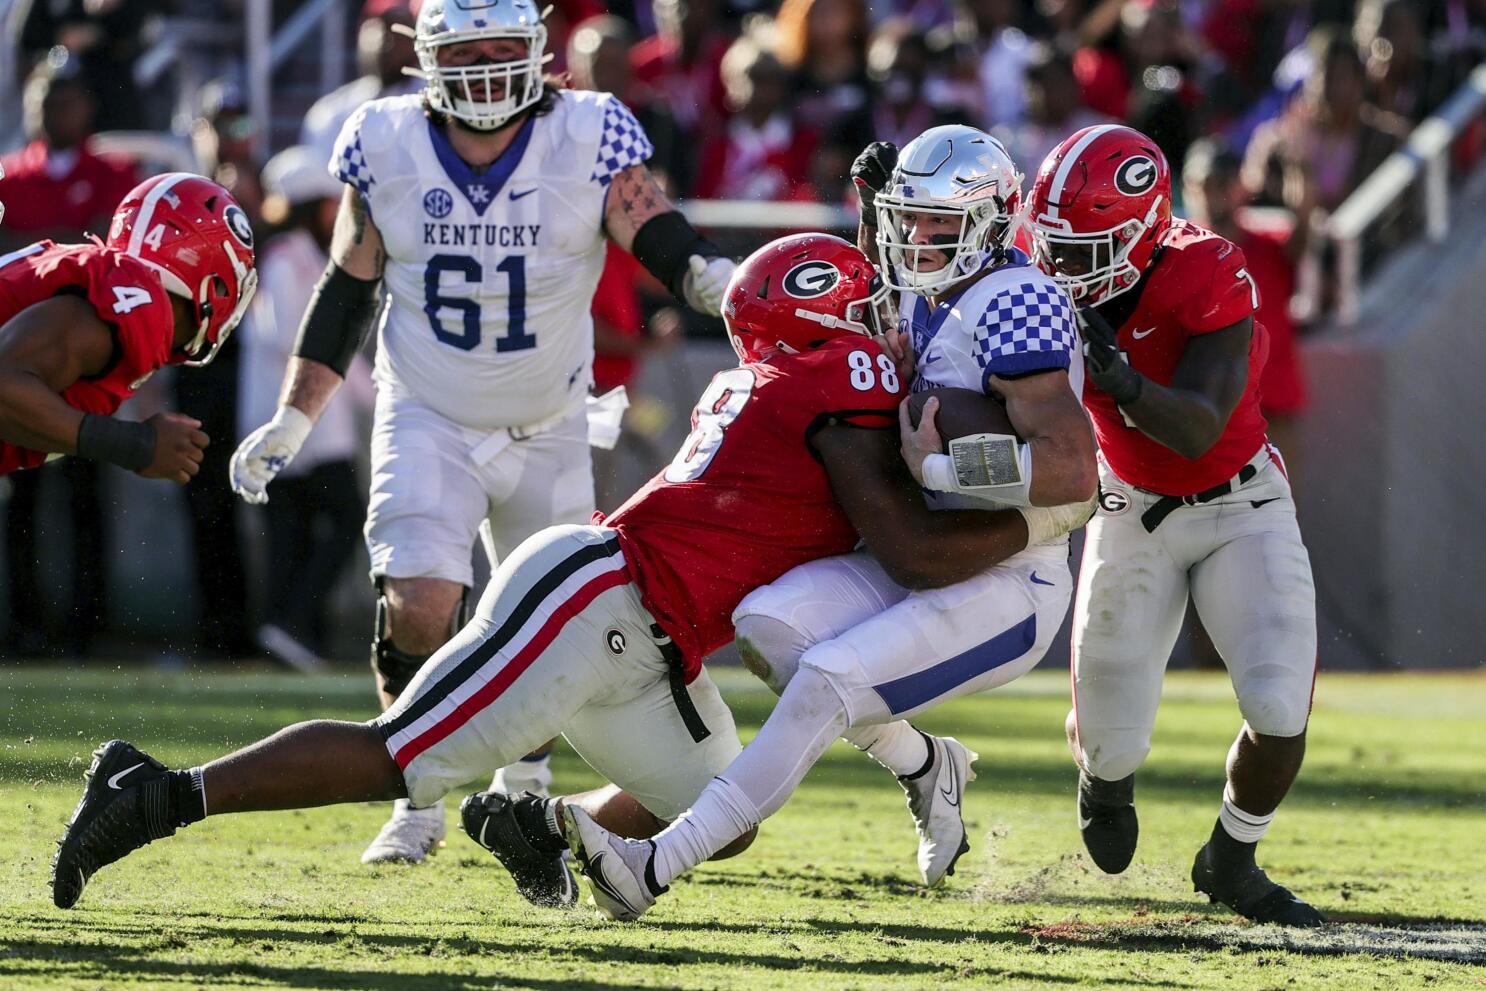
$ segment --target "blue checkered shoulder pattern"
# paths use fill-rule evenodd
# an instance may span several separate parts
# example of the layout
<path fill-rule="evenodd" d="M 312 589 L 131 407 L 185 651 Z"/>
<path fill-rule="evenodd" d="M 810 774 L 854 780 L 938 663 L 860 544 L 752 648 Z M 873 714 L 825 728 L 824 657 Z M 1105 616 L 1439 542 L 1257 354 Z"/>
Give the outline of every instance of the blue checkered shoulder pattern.
<path fill-rule="evenodd" d="M 340 181 L 356 188 L 363 198 L 368 197 L 375 182 L 375 178 L 367 162 L 362 146 L 362 136 L 359 126 L 353 131 L 349 140 L 345 140 L 344 133 L 338 147 L 333 165 L 335 175 Z"/>
<path fill-rule="evenodd" d="M 644 130 L 627 106 L 616 98 L 610 97 L 605 103 L 602 134 L 591 179 L 607 187 L 614 175 L 632 166 L 643 163 L 653 156 L 654 148 Z"/>
<path fill-rule="evenodd" d="M 986 375 L 1014 375 L 1049 369 L 1067 368 L 1078 343 L 1072 307 L 1065 294 L 1051 283 L 1026 281 L 1003 289 L 992 299 L 977 323 L 974 339 L 976 360 Z"/>

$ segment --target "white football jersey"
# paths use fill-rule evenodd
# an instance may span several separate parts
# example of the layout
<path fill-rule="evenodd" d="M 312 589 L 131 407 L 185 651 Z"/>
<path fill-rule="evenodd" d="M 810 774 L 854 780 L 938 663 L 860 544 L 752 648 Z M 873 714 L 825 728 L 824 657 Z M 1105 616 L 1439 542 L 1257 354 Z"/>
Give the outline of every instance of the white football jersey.
<path fill-rule="evenodd" d="M 330 172 L 359 191 L 387 249 L 384 287 L 388 298 L 378 331 L 377 381 L 405 390 L 453 422 L 482 431 L 531 424 L 573 408 L 590 390 L 593 349 L 591 301 L 605 261 L 603 214 L 608 186 L 616 173 L 647 160 L 654 151 L 642 128 L 622 102 L 609 94 L 566 90 L 548 115 L 528 117 L 503 155 L 478 174 L 456 155 L 443 130 L 427 121 L 417 94 L 374 100 L 357 111 L 341 129 Z"/>
<path fill-rule="evenodd" d="M 917 363 L 912 392 L 941 388 L 965 388 L 989 394 L 991 376 L 1015 376 L 1056 368 L 1068 371 L 1074 396 L 1081 396 L 1084 373 L 1073 307 L 1065 293 L 1020 250 L 1012 248 L 1005 263 L 965 289 L 951 293 L 936 305 L 921 296 L 902 293 L 899 328 L 910 333 Z M 930 493 L 930 501 L 936 508 L 983 507 L 988 500 L 954 494 Z"/>

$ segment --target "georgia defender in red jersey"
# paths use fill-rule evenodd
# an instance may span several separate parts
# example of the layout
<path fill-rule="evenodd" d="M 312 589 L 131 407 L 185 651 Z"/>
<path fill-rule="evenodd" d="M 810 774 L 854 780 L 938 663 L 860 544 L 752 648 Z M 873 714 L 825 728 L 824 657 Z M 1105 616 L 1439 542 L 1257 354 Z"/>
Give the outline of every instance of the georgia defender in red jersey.
<path fill-rule="evenodd" d="M 1153 141 L 1129 127 L 1106 125 L 1083 129 L 1066 140 L 1044 160 L 1032 194 L 1030 218 L 1040 261 L 1079 304 L 1087 367 L 1084 397 L 1101 451 L 1101 505 L 1088 529 L 1074 609 L 1070 744 L 1081 770 L 1077 815 L 1086 848 L 1103 871 L 1120 873 L 1135 850 L 1134 773 L 1149 751 L 1164 669 L 1180 629 L 1189 594 L 1230 673 L 1244 723 L 1230 752 L 1220 816 L 1191 870 L 1195 888 L 1256 921 L 1311 927 L 1324 921 L 1316 910 L 1267 877 L 1253 859 L 1256 846 L 1301 767 L 1316 664 L 1314 587 L 1282 464 L 1266 437 L 1257 388 L 1267 349 L 1266 333 L 1253 319 L 1259 296 L 1237 246 L 1202 227 L 1172 217 L 1170 168 Z"/>
<path fill-rule="evenodd" d="M 197 471 L 208 439 L 195 419 L 163 412 L 142 423 L 114 419 L 112 415 L 156 370 L 168 364 L 203 365 L 210 361 L 240 319 L 256 285 L 252 232 L 245 214 L 221 186 L 199 177 L 177 173 L 154 177 L 135 188 L 118 207 L 106 243 L 61 245 L 45 240 L 0 257 L 0 474 L 37 466 L 54 456 L 73 455 L 115 463 L 146 476 L 186 483 Z"/>
<path fill-rule="evenodd" d="M 124 741 L 98 749 L 87 789 L 68 826 L 54 863 L 53 898 L 61 908 L 73 905 L 93 871 L 206 815 L 405 797 L 420 807 L 561 733 L 590 764 L 634 798 L 623 801 L 610 789 L 566 799 L 614 830 L 644 834 L 683 810 L 741 750 L 729 712 L 701 666 L 703 655 L 731 638 L 730 614 L 746 592 L 813 558 L 844 553 L 862 539 L 896 581 L 911 587 L 948 586 L 1024 549 L 1028 525 L 1019 512 L 929 511 L 898 453 L 897 406 L 905 391 L 893 363 L 872 340 L 881 286 L 868 259 L 848 243 L 825 235 L 798 235 L 768 244 L 738 268 L 723 315 L 743 362 L 717 376 L 695 409 L 693 432 L 669 466 L 603 525 L 550 527 L 523 543 L 496 571 L 470 624 L 429 659 L 395 705 L 372 723 L 307 721 L 204 767 L 172 772 Z M 577 893 L 563 860 L 556 805 L 541 802 L 490 820 L 490 828 L 519 838 L 527 855 L 511 868 L 524 892 L 547 891 L 552 904 L 572 904 Z M 737 316 L 749 301 L 768 300 L 775 320 L 741 326 Z"/>

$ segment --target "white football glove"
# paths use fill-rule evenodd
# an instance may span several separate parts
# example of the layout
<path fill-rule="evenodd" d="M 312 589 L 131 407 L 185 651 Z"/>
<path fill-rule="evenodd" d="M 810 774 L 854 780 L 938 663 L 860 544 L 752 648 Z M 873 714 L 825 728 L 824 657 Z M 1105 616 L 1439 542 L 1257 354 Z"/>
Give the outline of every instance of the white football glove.
<path fill-rule="evenodd" d="M 692 255 L 689 259 L 689 270 L 684 278 L 683 293 L 686 302 L 695 310 L 715 316 L 720 316 L 723 299 L 736 265 L 732 260 L 724 257 L 705 258 L 700 255 Z"/>
<path fill-rule="evenodd" d="M 313 426 L 313 421 L 303 412 L 292 406 L 280 406 L 273 419 L 247 436 L 234 452 L 229 465 L 229 477 L 232 489 L 250 504 L 265 504 L 268 500 L 266 487 L 297 455 Z"/>

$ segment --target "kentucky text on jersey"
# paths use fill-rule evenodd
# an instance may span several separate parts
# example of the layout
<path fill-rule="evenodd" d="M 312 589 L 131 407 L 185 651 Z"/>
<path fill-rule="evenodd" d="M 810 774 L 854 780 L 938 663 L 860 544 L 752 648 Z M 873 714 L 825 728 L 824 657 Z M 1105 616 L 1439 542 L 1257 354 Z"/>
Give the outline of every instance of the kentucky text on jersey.
<path fill-rule="evenodd" d="M 423 244 L 447 246 L 469 246 L 482 245 L 509 248 L 538 247 L 541 224 L 518 224 L 514 225 L 496 224 L 423 222 Z"/>

